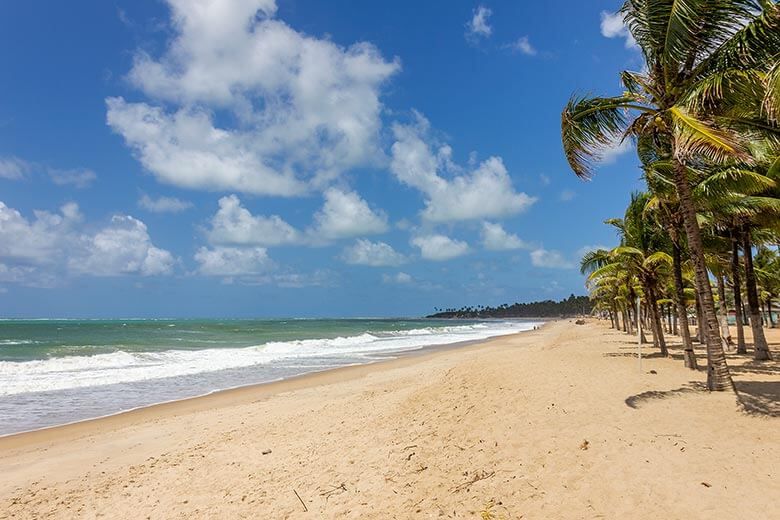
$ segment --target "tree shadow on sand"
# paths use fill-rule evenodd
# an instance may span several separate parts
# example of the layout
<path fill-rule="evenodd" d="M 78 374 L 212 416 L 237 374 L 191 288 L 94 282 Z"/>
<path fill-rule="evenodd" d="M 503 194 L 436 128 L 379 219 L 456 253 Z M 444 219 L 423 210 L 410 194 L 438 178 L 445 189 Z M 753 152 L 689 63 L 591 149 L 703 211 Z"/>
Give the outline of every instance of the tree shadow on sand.
<path fill-rule="evenodd" d="M 625 399 L 625 404 L 631 408 L 636 409 L 647 401 L 666 399 L 688 394 L 706 392 L 706 384 L 699 382 L 691 382 L 684 386 L 676 389 L 671 390 L 659 391 L 653 390 L 630 396 Z"/>
<path fill-rule="evenodd" d="M 750 414 L 761 415 L 772 417 L 780 417 L 780 381 L 774 381 L 770 382 L 762 381 L 738 381 L 735 384 L 739 393 L 740 400 L 744 411 Z"/>
<path fill-rule="evenodd" d="M 743 410 L 748 414 L 775 417 L 780 417 L 780 381 L 739 381 L 735 383 L 738 393 L 738 399 Z M 691 382 L 686 385 L 677 389 L 661 391 L 653 390 L 630 396 L 625 399 L 625 404 L 633 409 L 637 409 L 645 403 L 650 401 L 667 399 L 690 394 L 707 392 L 706 385 L 700 382 Z"/>

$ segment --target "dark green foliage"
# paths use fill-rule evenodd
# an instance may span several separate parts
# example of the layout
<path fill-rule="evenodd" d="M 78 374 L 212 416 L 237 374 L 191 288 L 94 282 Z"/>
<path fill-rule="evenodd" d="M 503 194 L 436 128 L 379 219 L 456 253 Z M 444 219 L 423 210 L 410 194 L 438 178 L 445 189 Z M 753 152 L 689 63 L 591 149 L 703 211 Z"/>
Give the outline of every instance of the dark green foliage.
<path fill-rule="evenodd" d="M 558 317 L 582 315 L 590 314 L 593 304 L 588 296 L 577 296 L 573 294 L 558 302 L 550 300 L 526 303 L 504 304 L 497 307 L 471 306 L 465 306 L 459 309 L 449 309 L 427 316 L 429 318 L 457 318 L 464 319 L 497 318 L 524 318 L 547 317 Z"/>

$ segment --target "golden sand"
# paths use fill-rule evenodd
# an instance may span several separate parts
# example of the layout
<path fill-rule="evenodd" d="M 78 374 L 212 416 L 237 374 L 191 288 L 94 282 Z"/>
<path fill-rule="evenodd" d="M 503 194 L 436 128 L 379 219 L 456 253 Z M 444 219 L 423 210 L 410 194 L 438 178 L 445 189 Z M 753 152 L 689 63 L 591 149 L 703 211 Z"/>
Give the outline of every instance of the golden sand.
<path fill-rule="evenodd" d="M 710 394 L 700 389 L 705 373 L 685 370 L 680 359 L 645 358 L 640 373 L 632 339 L 593 320 L 582 327 L 563 320 L 540 329 L 475 345 L 359 367 L 353 367 L 152 407 L 112 417 L 0 439 L 0 518 L 504 518 L 508 519 L 595 518 L 779 518 L 780 491 L 780 362 L 756 364 L 746 357 L 728 356 L 746 407 L 739 409 L 732 393 Z M 770 330 L 776 360 L 780 335 Z"/>

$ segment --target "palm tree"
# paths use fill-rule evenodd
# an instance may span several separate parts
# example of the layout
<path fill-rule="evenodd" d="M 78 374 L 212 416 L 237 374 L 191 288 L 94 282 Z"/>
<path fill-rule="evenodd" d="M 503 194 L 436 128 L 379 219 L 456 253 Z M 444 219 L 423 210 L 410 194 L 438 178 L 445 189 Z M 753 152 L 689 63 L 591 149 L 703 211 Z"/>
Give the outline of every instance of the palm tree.
<path fill-rule="evenodd" d="M 649 311 L 654 344 L 664 356 L 668 355 L 658 303 L 660 299 L 659 290 L 663 285 L 662 281 L 668 273 L 668 269 L 672 264 L 672 258 L 662 250 L 663 236 L 661 228 L 657 226 L 643 213 L 649 197 L 646 193 L 634 193 L 623 219 L 610 219 L 605 222 L 615 227 L 619 231 L 620 245 L 609 251 L 601 250 L 586 254 L 581 263 L 581 271 L 591 273 L 589 281 L 607 276 L 611 280 L 617 280 L 620 275 L 629 277 L 626 283 L 630 293 L 636 293 L 630 279 L 636 279 L 639 283 Z M 632 303 L 634 294 L 631 294 L 628 301 Z"/>
<path fill-rule="evenodd" d="M 763 129 L 776 130 L 776 122 L 742 113 L 737 117 L 720 105 L 735 106 L 733 93 L 754 92 L 780 54 L 780 9 L 773 1 L 723 0 L 688 2 L 680 0 L 626 0 L 621 10 L 625 23 L 644 54 L 646 73 L 624 72 L 621 77 L 627 92 L 618 97 L 572 97 L 562 114 L 562 140 L 567 159 L 576 174 L 586 178 L 590 175 L 592 162 L 598 160 L 602 151 L 620 139 L 635 138 L 639 152 L 652 150 L 671 167 L 695 275 L 696 287 L 706 322 L 705 336 L 708 360 L 707 387 L 712 390 L 734 389 L 722 347 L 713 296 L 704 256 L 704 249 L 693 198 L 689 167 L 703 157 L 714 162 L 723 163 L 737 159 L 748 160 L 741 132 L 745 127 L 757 132 Z M 772 107 L 775 100 L 769 98 L 767 105 Z"/>

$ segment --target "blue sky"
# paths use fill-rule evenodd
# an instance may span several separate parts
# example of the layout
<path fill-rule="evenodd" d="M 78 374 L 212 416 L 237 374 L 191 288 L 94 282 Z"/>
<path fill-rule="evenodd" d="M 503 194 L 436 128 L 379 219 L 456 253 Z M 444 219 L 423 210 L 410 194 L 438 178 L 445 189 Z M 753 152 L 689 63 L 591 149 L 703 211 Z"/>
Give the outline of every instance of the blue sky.
<path fill-rule="evenodd" d="M 618 72 L 642 66 L 620 22 L 610 15 L 620 6 L 614 1 L 568 2 L 564 17 L 553 2 L 367 2 L 288 0 L 48 1 L 4 2 L 0 15 L 0 315 L 33 317 L 342 316 L 420 315 L 441 307 L 537 300 L 585 293 L 576 265 L 581 249 L 615 242 L 603 219 L 621 215 L 631 190 L 642 188 L 632 148 L 617 146 L 591 182 L 583 183 L 570 172 L 560 148 L 560 111 L 572 92 L 620 93 Z"/>

